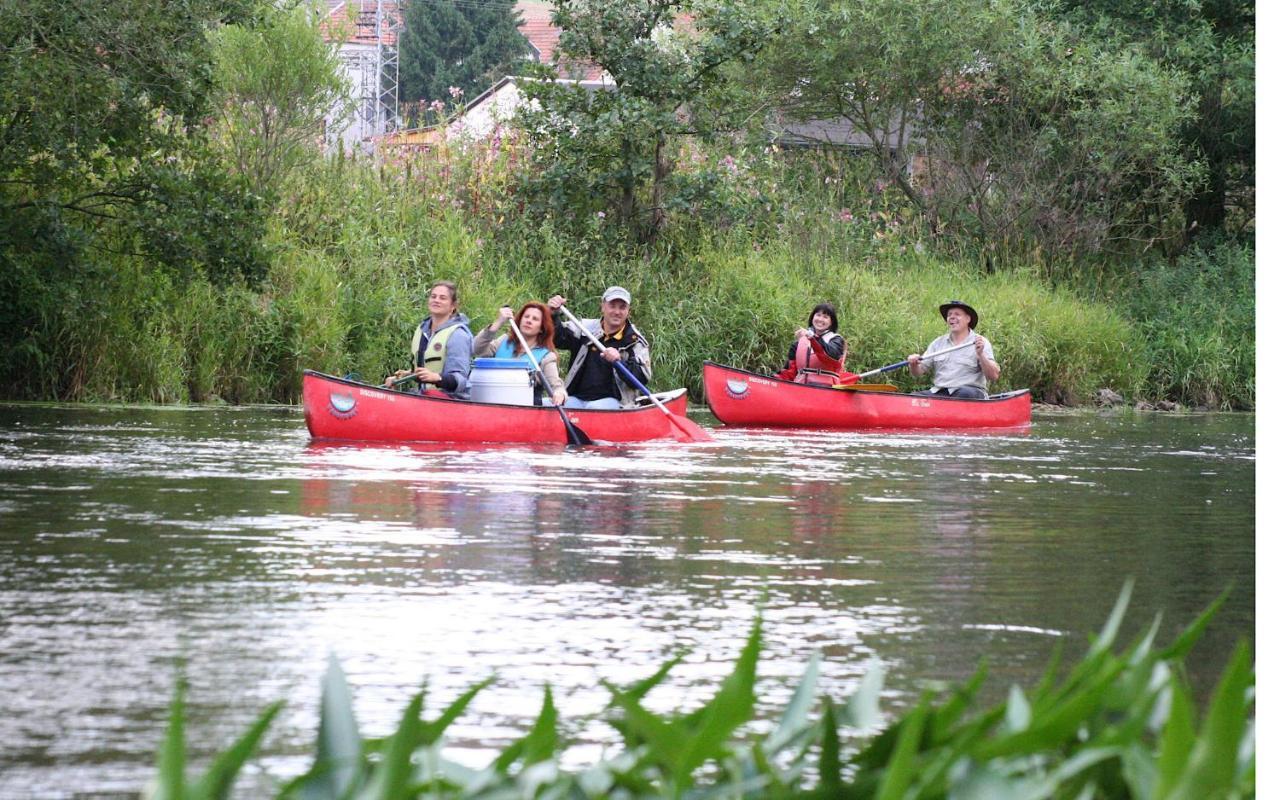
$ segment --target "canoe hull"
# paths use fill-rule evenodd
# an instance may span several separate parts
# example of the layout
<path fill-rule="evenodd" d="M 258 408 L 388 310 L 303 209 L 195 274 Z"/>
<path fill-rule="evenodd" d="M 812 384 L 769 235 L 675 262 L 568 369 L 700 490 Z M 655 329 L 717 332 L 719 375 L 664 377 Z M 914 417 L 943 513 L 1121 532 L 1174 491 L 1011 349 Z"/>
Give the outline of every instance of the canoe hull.
<path fill-rule="evenodd" d="M 726 425 L 741 426 L 855 430 L 883 429 L 990 428 L 1012 428 L 1029 426 L 1031 418 L 1030 390 L 1014 391 L 979 400 L 924 396 L 878 391 L 852 391 L 799 384 L 704 361 L 703 376 L 707 402 L 713 414 Z"/>
<path fill-rule="evenodd" d="M 483 403 L 405 393 L 307 370 L 303 377 L 303 406 L 307 427 L 313 439 L 352 441 L 565 444 L 567 439 L 564 425 L 556 408 Z M 622 410 L 566 410 L 570 420 L 593 440 L 615 443 L 674 438 L 671 423 L 658 407 L 651 405 Z M 680 389 L 662 396 L 667 408 L 678 417 L 687 415 L 686 390 Z"/>

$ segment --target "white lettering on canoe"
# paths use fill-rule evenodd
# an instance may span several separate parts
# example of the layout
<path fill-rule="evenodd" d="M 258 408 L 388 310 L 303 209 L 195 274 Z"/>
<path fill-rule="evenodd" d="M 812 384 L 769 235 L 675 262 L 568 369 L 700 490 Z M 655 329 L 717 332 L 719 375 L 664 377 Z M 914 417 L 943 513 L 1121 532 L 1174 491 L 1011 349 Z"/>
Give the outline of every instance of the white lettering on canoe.
<path fill-rule="evenodd" d="M 395 395 L 366 389 L 359 389 L 359 394 L 364 397 L 366 397 L 394 402 L 396 401 Z"/>

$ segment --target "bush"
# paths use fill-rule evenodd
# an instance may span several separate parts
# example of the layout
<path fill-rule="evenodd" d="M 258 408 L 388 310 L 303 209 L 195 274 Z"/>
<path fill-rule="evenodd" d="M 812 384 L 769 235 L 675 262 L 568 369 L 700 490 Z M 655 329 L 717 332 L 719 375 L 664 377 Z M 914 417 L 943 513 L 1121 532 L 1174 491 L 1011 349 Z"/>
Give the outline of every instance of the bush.
<path fill-rule="evenodd" d="M 1146 343 L 1145 355 L 1151 370 L 1141 389 L 1151 399 L 1169 398 L 1187 405 L 1223 409 L 1252 409 L 1256 403 L 1255 343 L 1255 251 L 1252 246 L 1225 241 L 1190 250 L 1174 263 L 1145 266 L 1133 277 L 1131 291 L 1126 292 L 1127 309 Z"/>

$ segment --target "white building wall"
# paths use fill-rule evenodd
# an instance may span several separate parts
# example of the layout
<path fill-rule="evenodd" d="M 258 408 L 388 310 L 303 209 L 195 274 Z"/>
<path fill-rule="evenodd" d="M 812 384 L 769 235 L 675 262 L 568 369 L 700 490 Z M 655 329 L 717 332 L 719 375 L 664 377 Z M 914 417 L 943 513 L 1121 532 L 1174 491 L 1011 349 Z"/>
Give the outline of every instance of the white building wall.
<path fill-rule="evenodd" d="M 348 84 L 350 111 L 345 115 L 340 115 L 341 108 L 337 107 L 326 116 L 326 148 L 332 151 L 341 143 L 345 152 L 358 150 L 369 152 L 373 149 L 369 138 L 386 132 L 390 127 L 385 113 L 380 114 L 378 106 L 378 56 L 377 45 L 370 43 L 347 43 L 342 44 L 339 50 Z"/>
<path fill-rule="evenodd" d="M 476 140 L 486 138 L 496 129 L 502 126 L 512 118 L 523 101 L 517 82 L 508 80 L 500 85 L 472 108 L 449 124 L 448 133 L 449 138 L 461 137 Z"/>

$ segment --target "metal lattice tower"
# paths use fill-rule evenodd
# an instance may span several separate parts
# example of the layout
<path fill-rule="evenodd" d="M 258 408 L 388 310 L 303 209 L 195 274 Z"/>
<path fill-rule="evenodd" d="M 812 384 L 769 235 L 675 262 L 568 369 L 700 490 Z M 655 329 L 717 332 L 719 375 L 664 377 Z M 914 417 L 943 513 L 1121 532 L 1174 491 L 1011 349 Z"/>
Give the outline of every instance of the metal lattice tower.
<path fill-rule="evenodd" d="M 388 133 L 399 129 L 400 125 L 398 102 L 399 41 L 401 29 L 398 0 L 377 0 L 375 35 L 377 50 L 375 121 L 378 134 Z M 389 34 L 394 44 L 387 44 L 384 36 Z"/>

